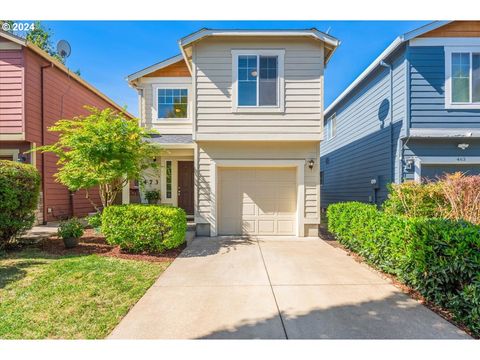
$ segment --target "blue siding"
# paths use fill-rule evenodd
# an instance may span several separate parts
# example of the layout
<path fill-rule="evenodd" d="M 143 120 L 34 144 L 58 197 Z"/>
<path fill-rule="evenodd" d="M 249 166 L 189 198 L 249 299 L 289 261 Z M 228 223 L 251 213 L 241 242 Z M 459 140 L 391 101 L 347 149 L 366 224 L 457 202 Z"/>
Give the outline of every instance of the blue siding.
<path fill-rule="evenodd" d="M 444 49 L 441 45 L 437 47 L 409 47 L 410 74 L 410 117 L 411 127 L 416 128 L 480 128 L 480 110 L 445 109 L 445 60 Z"/>
<path fill-rule="evenodd" d="M 323 174 L 324 183 L 321 187 L 321 199 L 322 209 L 335 202 L 355 200 L 366 202 L 373 201 L 374 191 L 371 185 L 371 179 L 379 179 L 380 187 L 376 192 L 377 203 L 381 203 L 386 198 L 387 192 L 386 186 L 391 180 L 392 167 L 397 168 L 390 160 L 390 78 L 389 69 L 380 66 L 348 96 L 329 112 L 325 114 L 325 120 L 336 112 L 337 124 L 337 133 L 334 139 L 328 140 L 324 139 L 321 145 L 321 170 Z M 405 116 L 406 100 L 405 92 L 406 84 L 405 48 L 403 47 L 387 61 L 394 62 L 393 92 L 394 136 L 393 151 L 397 154 L 397 146 Z"/>

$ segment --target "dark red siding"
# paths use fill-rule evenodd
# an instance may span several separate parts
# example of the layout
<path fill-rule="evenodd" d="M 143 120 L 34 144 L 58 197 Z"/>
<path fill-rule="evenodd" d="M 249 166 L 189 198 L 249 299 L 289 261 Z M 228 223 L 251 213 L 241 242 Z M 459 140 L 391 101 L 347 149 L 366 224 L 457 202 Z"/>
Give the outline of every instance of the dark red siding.
<path fill-rule="evenodd" d="M 24 117 L 23 104 L 23 89 L 24 73 L 23 54 L 22 50 L 0 50 L 0 134 L 17 134 L 23 132 L 23 121 Z"/>
<path fill-rule="evenodd" d="M 25 87 L 26 141 L 38 144 L 51 144 L 57 141 L 57 134 L 45 130 L 44 135 L 45 142 L 42 141 L 42 93 L 41 70 L 42 66 L 48 66 L 43 71 L 43 81 L 44 129 L 48 128 L 61 119 L 70 119 L 77 116 L 85 115 L 89 112 L 83 106 L 88 105 L 100 108 L 111 107 L 113 106 L 109 103 L 58 68 L 50 66 L 49 62 L 29 49 L 25 49 Z M 42 171 L 43 161 L 45 161 L 44 197 L 45 205 L 48 210 L 46 218 L 51 221 L 70 216 L 84 216 L 94 210 L 90 202 L 86 199 L 83 191 L 73 194 L 72 198 L 67 188 L 55 180 L 54 175 L 57 171 L 57 158 L 54 154 L 37 154 L 37 168 Z M 100 199 L 96 190 L 92 190 L 90 196 L 95 203 L 100 205 Z"/>

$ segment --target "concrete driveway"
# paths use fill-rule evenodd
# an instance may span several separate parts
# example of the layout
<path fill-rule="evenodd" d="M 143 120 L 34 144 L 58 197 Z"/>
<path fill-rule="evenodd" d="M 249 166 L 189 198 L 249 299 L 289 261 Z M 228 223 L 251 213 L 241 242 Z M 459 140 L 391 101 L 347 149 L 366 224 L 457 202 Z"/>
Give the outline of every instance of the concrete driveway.
<path fill-rule="evenodd" d="M 264 339 L 449 339 L 469 338 L 466 334 L 414 300 L 402 293 L 389 282 L 365 265 L 357 263 L 342 250 L 334 247 L 319 239 L 276 238 L 250 239 L 228 238 L 197 238 L 172 264 L 112 332 L 109 339 L 190 339 L 194 338 L 247 339 L 259 338 Z"/>

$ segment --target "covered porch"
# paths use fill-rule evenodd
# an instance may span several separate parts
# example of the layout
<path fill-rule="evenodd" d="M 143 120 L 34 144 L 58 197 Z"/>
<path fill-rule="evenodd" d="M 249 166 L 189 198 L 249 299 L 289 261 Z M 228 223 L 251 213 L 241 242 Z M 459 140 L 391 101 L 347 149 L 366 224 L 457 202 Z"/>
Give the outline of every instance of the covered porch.
<path fill-rule="evenodd" d="M 183 208 L 186 212 L 188 216 L 193 218 L 194 212 L 194 163 L 195 145 L 192 140 L 191 135 L 158 135 L 148 140 L 158 146 L 159 152 L 157 156 L 151 160 L 158 164 L 157 168 L 148 170 L 144 172 L 141 180 L 137 181 L 133 181 L 124 188 L 122 196 L 122 203 L 126 204 L 131 203 L 148 203 L 146 196 L 147 192 L 152 191 L 160 191 L 160 197 L 159 204 L 165 204 Z"/>

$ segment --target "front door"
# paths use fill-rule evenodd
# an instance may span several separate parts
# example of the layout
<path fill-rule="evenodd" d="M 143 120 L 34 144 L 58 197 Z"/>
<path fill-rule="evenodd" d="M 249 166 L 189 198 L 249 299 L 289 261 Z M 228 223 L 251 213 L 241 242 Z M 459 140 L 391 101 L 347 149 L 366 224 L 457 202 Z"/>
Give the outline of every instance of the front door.
<path fill-rule="evenodd" d="M 193 161 L 178 161 L 178 206 L 184 209 L 188 215 L 193 215 L 194 211 L 194 165 Z"/>

